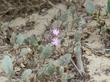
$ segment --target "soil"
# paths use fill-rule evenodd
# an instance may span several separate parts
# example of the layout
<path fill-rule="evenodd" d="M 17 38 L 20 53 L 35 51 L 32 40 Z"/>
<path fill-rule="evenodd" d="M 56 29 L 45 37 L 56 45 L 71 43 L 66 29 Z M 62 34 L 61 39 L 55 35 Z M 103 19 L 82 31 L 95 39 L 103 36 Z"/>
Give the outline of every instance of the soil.
<path fill-rule="evenodd" d="M 19 33 L 26 37 L 37 36 L 41 38 L 42 38 L 40 42 L 39 40 L 39 44 L 42 43 L 43 45 L 47 44 L 50 40 L 52 36 L 51 35 L 51 28 L 53 25 L 58 26 L 60 26 L 60 33 L 59 37 L 61 38 L 62 37 L 64 41 L 62 43 L 54 52 L 51 58 L 56 60 L 57 59 L 64 54 L 68 52 L 72 54 L 72 57 L 75 63 L 76 61 L 74 53 L 74 44 L 75 42 L 74 37 L 75 33 L 77 25 L 76 26 L 76 27 L 70 28 L 65 29 L 66 24 L 61 26 L 61 21 L 57 21 L 55 17 L 59 15 L 59 9 L 61 10 L 60 13 L 60 14 L 64 14 L 64 13 L 67 9 L 67 4 L 64 3 L 66 2 L 61 3 L 57 2 L 58 3 L 52 2 L 54 3 L 54 7 L 48 7 L 50 8 L 44 7 L 42 11 L 33 12 L 29 15 L 29 14 L 23 17 L 19 15 L 15 16 L 15 18 L 14 18 L 9 21 L 7 17 L 7 15 L 2 16 L 0 22 L 0 60 L 2 60 L 5 53 L 9 52 L 14 60 L 14 70 L 16 71 L 16 75 L 13 79 L 12 82 L 19 82 L 20 78 L 19 78 L 21 73 L 25 68 L 36 69 L 40 67 L 41 61 L 38 61 L 39 64 L 35 65 L 32 63 L 30 62 L 33 62 L 33 59 L 38 60 L 39 60 L 38 52 L 34 51 L 33 47 L 30 45 L 25 44 L 21 45 L 20 46 L 16 44 L 16 37 Z M 81 47 L 83 52 L 82 57 L 85 72 L 84 79 L 85 77 L 85 82 L 110 82 L 110 53 L 108 49 L 110 48 L 110 20 L 105 11 L 103 8 L 107 8 L 106 7 L 107 0 L 93 0 L 95 5 L 101 7 L 100 15 L 100 19 L 98 20 L 94 19 L 96 18 L 96 15 L 93 16 L 85 15 L 85 10 L 80 12 L 84 18 L 86 22 L 86 24 L 83 29 L 81 37 Z M 75 68 L 75 67 L 70 64 L 71 65 L 67 67 L 69 68 L 65 68 L 66 72 L 74 76 L 74 77 L 67 82 L 80 82 L 81 77 Z M 30 52 L 29 52 L 26 60 L 19 57 L 20 52 L 22 48 L 29 48 L 30 50 Z M 0 69 L 0 82 L 6 82 L 7 78 L 2 69 Z M 56 76 L 51 78 L 45 82 L 60 82 L 59 77 L 60 76 Z M 107 31 L 103 33 L 101 30 L 101 29 L 105 28 L 108 30 Z M 41 82 L 37 80 L 35 81 L 28 81 L 31 82 Z M 4 20 L 3 17 L 6 19 L 8 20 Z M 71 20 L 71 16 L 69 19 Z"/>

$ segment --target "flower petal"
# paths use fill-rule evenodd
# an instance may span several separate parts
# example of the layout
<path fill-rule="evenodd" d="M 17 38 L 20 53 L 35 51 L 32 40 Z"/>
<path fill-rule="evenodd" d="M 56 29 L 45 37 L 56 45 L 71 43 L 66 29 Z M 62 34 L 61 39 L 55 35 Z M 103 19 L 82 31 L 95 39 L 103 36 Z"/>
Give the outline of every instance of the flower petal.
<path fill-rule="evenodd" d="M 58 38 L 54 38 L 53 40 L 52 38 L 52 44 L 56 46 L 60 44 L 60 40 Z"/>
<path fill-rule="evenodd" d="M 59 30 L 55 28 L 55 29 L 52 30 L 52 33 L 57 36 L 59 34 Z"/>

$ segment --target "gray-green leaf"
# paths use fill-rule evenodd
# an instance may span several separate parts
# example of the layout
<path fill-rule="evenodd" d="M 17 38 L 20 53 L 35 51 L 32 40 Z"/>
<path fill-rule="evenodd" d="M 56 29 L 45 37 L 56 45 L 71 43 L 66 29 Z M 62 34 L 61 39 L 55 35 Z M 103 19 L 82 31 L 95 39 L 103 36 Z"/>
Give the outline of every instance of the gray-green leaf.
<path fill-rule="evenodd" d="M 60 66 L 59 71 L 62 76 L 64 72 L 64 67 L 62 66 Z"/>
<path fill-rule="evenodd" d="M 58 17 L 58 20 L 62 20 L 60 21 L 65 22 L 67 20 L 68 14 L 66 11 L 64 14 Z"/>
<path fill-rule="evenodd" d="M 51 44 L 48 44 L 44 47 L 43 48 L 41 54 L 42 59 L 43 58 L 47 58 L 52 54 L 53 48 Z"/>
<path fill-rule="evenodd" d="M 20 54 L 20 56 L 24 56 L 31 52 L 31 49 L 29 48 L 22 48 Z"/>
<path fill-rule="evenodd" d="M 24 40 L 27 38 L 22 34 L 18 34 L 16 37 L 16 43 L 20 45 L 24 43 Z"/>
<path fill-rule="evenodd" d="M 61 82 L 69 82 L 67 81 L 68 79 L 68 75 L 65 73 L 63 73 L 61 78 Z"/>
<path fill-rule="evenodd" d="M 21 77 L 23 80 L 27 80 L 31 74 L 32 72 L 32 70 L 31 69 L 27 69 L 22 73 Z"/>
<path fill-rule="evenodd" d="M 61 58 L 57 60 L 60 65 L 66 65 L 70 63 L 71 61 L 71 54 L 64 54 L 66 55 L 59 57 Z"/>
<path fill-rule="evenodd" d="M 86 3 L 85 8 L 88 14 L 93 14 L 95 11 L 95 6 L 92 0 L 86 0 Z"/>
<path fill-rule="evenodd" d="M 10 56 L 6 55 L 6 57 L 5 55 L 2 61 L 2 66 L 1 66 L 4 71 L 8 77 L 11 77 L 13 74 L 14 73 L 13 69 L 12 58 L 11 60 Z"/>
<path fill-rule="evenodd" d="M 54 73 L 55 69 L 55 66 L 51 63 L 45 65 L 38 71 L 38 75 L 41 76 L 50 76 Z"/>
<path fill-rule="evenodd" d="M 37 46 L 38 45 L 38 41 L 40 41 L 40 38 L 35 36 L 36 35 L 33 35 L 29 37 L 25 40 L 25 43 L 30 44 L 33 46 Z"/>

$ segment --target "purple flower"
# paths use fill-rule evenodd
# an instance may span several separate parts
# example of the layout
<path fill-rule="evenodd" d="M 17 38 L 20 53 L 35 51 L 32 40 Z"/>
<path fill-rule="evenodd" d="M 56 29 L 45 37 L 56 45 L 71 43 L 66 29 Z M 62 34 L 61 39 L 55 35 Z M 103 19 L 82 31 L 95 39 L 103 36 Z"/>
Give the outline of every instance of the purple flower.
<path fill-rule="evenodd" d="M 53 34 L 57 36 L 60 32 L 59 31 L 57 28 L 54 28 L 52 31 Z"/>
<path fill-rule="evenodd" d="M 52 44 L 56 46 L 60 44 L 60 40 L 57 38 L 53 38 L 52 40 Z"/>

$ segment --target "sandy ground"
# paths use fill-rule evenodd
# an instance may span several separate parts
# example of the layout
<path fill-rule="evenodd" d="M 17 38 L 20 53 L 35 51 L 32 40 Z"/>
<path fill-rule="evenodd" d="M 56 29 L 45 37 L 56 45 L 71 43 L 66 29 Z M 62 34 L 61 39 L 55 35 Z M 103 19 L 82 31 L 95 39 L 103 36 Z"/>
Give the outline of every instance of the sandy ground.
<path fill-rule="evenodd" d="M 87 70 L 89 71 L 88 73 L 90 76 L 90 80 L 87 82 L 110 82 L 110 58 L 104 54 L 103 55 L 99 55 L 100 53 L 99 54 L 95 53 L 92 52 L 94 52 L 93 50 L 97 51 L 99 48 L 99 50 L 103 48 L 104 48 L 104 47 L 101 41 L 100 40 L 100 35 L 97 34 L 98 31 L 100 31 L 96 29 L 92 34 L 90 31 L 90 37 L 87 39 L 83 41 L 87 41 L 89 42 L 85 44 L 90 47 L 88 48 L 84 47 L 85 53 L 84 52 L 84 57 L 86 57 L 89 62 L 89 64 L 87 64 Z M 22 26 L 26 25 L 26 22 L 30 21 L 34 21 L 35 23 L 35 25 L 33 27 L 34 29 L 28 31 L 24 31 L 22 34 L 27 37 L 28 37 L 34 34 L 37 35 L 42 35 L 44 32 L 46 28 L 45 26 L 50 24 L 50 22 L 57 13 L 58 15 L 58 8 L 62 9 L 64 12 L 66 8 L 64 5 L 60 4 L 55 7 L 57 8 L 53 8 L 47 11 L 48 13 L 47 15 L 41 16 L 37 14 L 39 13 L 35 13 L 31 15 L 26 18 L 23 18 L 19 17 L 14 20 L 13 20 L 9 23 L 10 22 L 5 22 L 2 26 L 2 27 L 6 26 L 5 27 L 9 26 L 15 28 L 20 28 Z M 106 1 L 108 0 L 93 0 L 97 2 L 96 5 L 100 5 L 105 7 L 106 5 Z M 7 78 L 3 76 L 0 76 L 0 82 L 5 82 L 4 80 L 8 79 Z M 4 46 L 2 46 L 0 48 L 1 50 L 0 51 L 5 51 L 8 49 L 1 48 L 2 47 Z M 91 24 L 92 26 L 90 27 L 92 27 L 94 23 L 92 20 Z M 90 30 L 86 29 L 83 30 L 87 32 Z M 1 68 L 0 70 L 0 74 L 2 72 Z M 88 25 L 87 28 L 90 28 L 88 23 Z M 93 28 L 95 27 L 91 28 L 91 29 L 95 29 Z M 5 48 L 6 45 L 4 45 Z"/>

